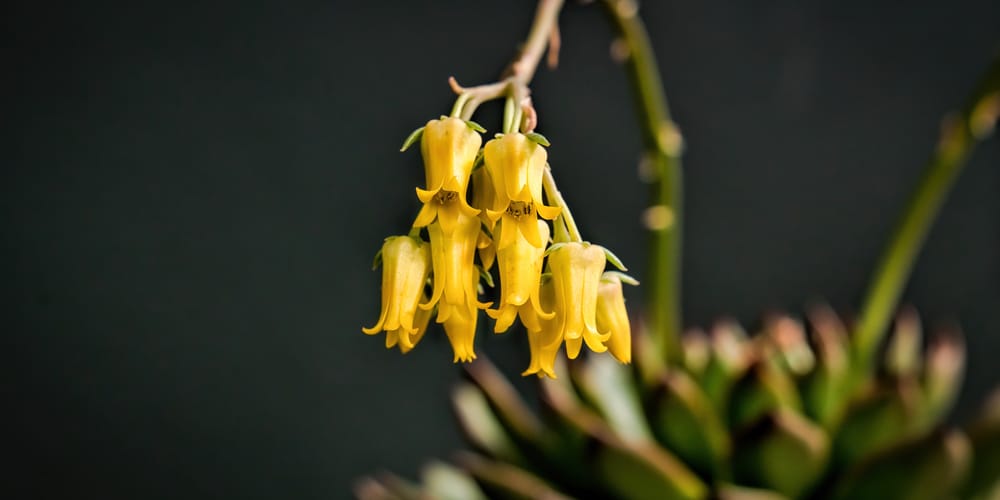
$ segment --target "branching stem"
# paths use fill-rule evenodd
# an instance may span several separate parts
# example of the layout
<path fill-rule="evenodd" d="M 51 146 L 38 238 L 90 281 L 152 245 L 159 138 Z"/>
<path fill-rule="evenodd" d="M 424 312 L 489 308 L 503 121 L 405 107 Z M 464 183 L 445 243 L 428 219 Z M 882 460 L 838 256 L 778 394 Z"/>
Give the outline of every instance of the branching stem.
<path fill-rule="evenodd" d="M 505 97 L 513 98 L 517 106 L 530 106 L 528 85 L 533 77 L 544 52 L 550 41 L 556 38 L 558 16 L 565 0 L 540 0 L 529 34 L 519 54 L 511 63 L 503 78 L 497 82 L 471 87 L 461 87 L 453 77 L 448 80 L 452 90 L 459 95 L 452 116 L 458 116 L 469 121 L 479 106 L 488 101 Z M 520 125 L 515 123 L 515 127 Z"/>

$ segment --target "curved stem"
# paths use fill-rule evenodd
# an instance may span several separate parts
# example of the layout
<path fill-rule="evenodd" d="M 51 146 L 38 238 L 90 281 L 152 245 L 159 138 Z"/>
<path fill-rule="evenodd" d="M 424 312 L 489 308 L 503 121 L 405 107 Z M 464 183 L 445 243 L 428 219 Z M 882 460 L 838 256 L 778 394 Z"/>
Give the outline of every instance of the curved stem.
<path fill-rule="evenodd" d="M 650 232 L 650 254 L 649 269 L 643 283 L 647 284 L 646 325 L 662 358 L 674 363 L 681 359 L 679 340 L 682 324 L 681 319 L 682 173 L 680 157 L 682 138 L 670 116 L 659 72 L 648 35 L 637 13 L 638 8 L 634 0 L 602 0 L 604 5 L 621 36 L 621 40 L 628 49 L 627 68 L 633 87 L 637 113 L 640 117 L 647 158 L 655 168 L 656 177 L 652 184 L 652 204 L 646 211 L 646 225 Z"/>
<path fill-rule="evenodd" d="M 454 92 L 463 98 L 461 116 L 464 120 L 469 120 L 480 105 L 488 101 L 508 96 L 516 99 L 516 105 L 520 106 L 522 99 L 528 96 L 527 86 L 534 74 L 545 50 L 557 29 L 557 22 L 564 0 L 539 0 L 534 20 L 527 38 L 519 54 L 512 62 L 500 81 L 473 87 L 463 88 L 452 77 L 449 82 Z"/>
<path fill-rule="evenodd" d="M 906 209 L 902 214 L 893 235 L 884 249 L 862 304 L 860 319 L 851 338 L 857 376 L 861 377 L 873 368 L 875 353 L 898 306 L 898 302 L 910 275 L 915 261 L 940 208 L 977 141 L 989 136 L 1000 112 L 1000 55 L 992 63 L 979 86 L 963 109 L 944 120 L 939 141 L 924 174 Z"/>
<path fill-rule="evenodd" d="M 582 242 L 583 240 L 568 205 L 565 201 L 557 187 L 551 172 L 551 168 L 547 165 L 544 170 L 543 181 L 543 187 L 551 203 L 561 208 L 561 212 L 559 216 L 563 219 L 569 236 L 571 241 Z"/>

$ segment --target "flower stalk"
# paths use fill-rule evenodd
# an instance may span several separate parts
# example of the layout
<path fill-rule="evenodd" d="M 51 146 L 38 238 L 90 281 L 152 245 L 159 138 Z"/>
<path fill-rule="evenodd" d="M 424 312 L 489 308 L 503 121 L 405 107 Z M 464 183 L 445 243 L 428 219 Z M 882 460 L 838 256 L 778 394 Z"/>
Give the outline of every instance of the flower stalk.
<path fill-rule="evenodd" d="M 626 67 L 634 88 L 635 108 L 641 120 L 641 127 L 646 150 L 645 158 L 654 168 L 655 175 L 651 188 L 652 202 L 644 215 L 644 222 L 650 233 L 650 248 L 646 284 L 645 327 L 651 335 L 659 358 L 675 364 L 682 358 L 679 339 L 682 326 L 681 303 L 682 209 L 683 196 L 681 159 L 682 139 L 679 130 L 671 119 L 658 68 L 647 32 L 638 14 L 638 6 L 634 0 L 602 0 L 604 7 L 620 35 L 620 40 L 628 49 Z"/>
<path fill-rule="evenodd" d="M 886 334 L 890 320 L 896 313 L 900 298 L 927 235 L 943 203 L 976 143 L 990 135 L 1000 114 L 1000 54 L 993 60 L 977 89 L 962 109 L 944 120 L 938 144 L 907 207 L 903 212 L 872 276 L 861 310 L 859 321 L 852 337 L 852 346 L 855 355 L 854 380 L 860 380 L 873 369 L 875 354 Z"/>

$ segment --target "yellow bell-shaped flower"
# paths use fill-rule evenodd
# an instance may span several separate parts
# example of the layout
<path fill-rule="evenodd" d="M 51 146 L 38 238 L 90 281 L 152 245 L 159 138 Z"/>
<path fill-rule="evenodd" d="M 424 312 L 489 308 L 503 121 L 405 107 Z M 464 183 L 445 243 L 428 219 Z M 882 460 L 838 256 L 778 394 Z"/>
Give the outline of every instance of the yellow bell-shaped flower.
<path fill-rule="evenodd" d="M 542 183 L 547 156 L 544 148 L 523 134 L 517 133 L 510 133 L 487 142 L 484 148 L 484 162 L 494 186 L 495 199 L 492 208 L 487 207 L 487 213 L 490 220 L 495 221 L 501 218 L 508 227 L 516 227 L 533 246 L 544 247 L 545 243 L 538 232 L 535 221 L 539 215 L 545 219 L 553 219 L 561 212 L 558 207 L 545 206 L 542 201 Z M 514 242 L 517 233 L 509 230 L 505 235 L 497 240 L 497 250 L 502 249 Z"/>
<path fill-rule="evenodd" d="M 480 135 L 459 118 L 444 118 L 437 120 L 431 120 L 425 125 L 421 138 L 421 150 L 425 167 L 426 189 L 416 188 L 418 199 L 424 204 L 413 225 L 417 227 L 425 227 L 437 220 L 440 224 L 443 232 L 450 234 L 456 226 L 459 213 L 475 217 L 479 212 L 468 204 L 466 197 L 471 173 L 482 142 Z"/>
<path fill-rule="evenodd" d="M 398 345 L 401 353 L 405 354 L 411 351 L 419 341 L 423 338 L 432 315 L 431 311 L 425 310 L 418 308 L 414 317 L 414 326 L 418 329 L 413 334 L 400 334 L 400 330 L 386 331 L 386 348 L 390 349 Z"/>
<path fill-rule="evenodd" d="M 476 358 L 474 351 L 474 341 L 478 316 L 478 310 L 475 304 L 471 304 L 467 307 L 455 307 L 443 323 L 443 327 L 453 349 L 453 362 L 470 362 Z"/>
<path fill-rule="evenodd" d="M 445 323 L 455 311 L 463 312 L 471 308 L 486 308 L 489 304 L 479 304 L 477 286 L 479 275 L 474 265 L 474 260 L 480 229 L 480 220 L 476 217 L 458 213 L 455 226 L 452 233 L 446 233 L 441 223 L 434 223 L 428 226 L 433 270 L 433 288 L 431 296 L 428 301 L 419 305 L 421 309 L 429 310 L 436 305 L 438 306 L 437 323 Z"/>
<path fill-rule="evenodd" d="M 382 304 L 380 317 L 375 325 L 369 328 L 361 328 L 364 333 L 374 335 L 381 331 L 387 331 L 387 347 L 391 347 L 398 341 L 403 349 L 410 350 L 422 334 L 422 330 L 427 321 L 418 309 L 426 281 L 431 270 L 431 248 L 429 244 L 417 238 L 406 236 L 387 237 L 381 251 L 383 271 L 382 276 Z"/>
<path fill-rule="evenodd" d="M 606 331 L 602 334 L 598 329 L 596 320 L 598 293 L 601 277 L 605 267 L 606 255 L 602 247 L 588 243 L 570 242 L 558 246 L 549 254 L 549 263 L 555 287 L 555 297 L 557 318 L 561 321 L 560 330 L 566 343 L 567 355 L 571 360 L 578 356 L 583 341 L 593 352 L 603 352 L 608 349 L 604 344 L 611 334 Z"/>
<path fill-rule="evenodd" d="M 497 320 L 494 331 L 498 333 L 505 331 L 511 326 L 518 313 L 523 317 L 530 312 L 544 319 L 551 319 L 555 314 L 543 311 L 540 303 L 539 286 L 544 257 L 544 247 L 535 247 L 513 226 L 508 226 L 506 222 L 501 222 L 499 229 L 501 236 L 506 232 L 516 232 L 513 243 L 497 251 L 497 259 L 499 264 L 501 293 L 499 299 L 499 308 L 486 311 L 491 318 Z M 549 232 L 548 224 L 540 220 L 535 220 L 538 233 L 543 241 L 548 242 Z"/>
<path fill-rule="evenodd" d="M 540 285 L 539 291 L 540 303 L 543 308 L 556 312 L 551 318 L 547 319 L 538 316 L 534 309 L 528 308 L 522 312 L 521 319 L 526 328 L 529 343 L 530 357 L 529 367 L 523 372 L 522 376 L 536 374 L 540 377 L 545 376 L 556 378 L 554 365 L 562 340 L 561 324 L 555 299 L 555 288 L 554 281 L 550 279 Z"/>
<path fill-rule="evenodd" d="M 627 364 L 631 362 L 631 329 L 622 288 L 622 281 L 618 274 L 611 272 L 605 272 L 599 284 L 597 303 L 596 323 L 598 330 L 608 332 L 610 336 L 607 342 L 608 351 L 620 362 Z"/>

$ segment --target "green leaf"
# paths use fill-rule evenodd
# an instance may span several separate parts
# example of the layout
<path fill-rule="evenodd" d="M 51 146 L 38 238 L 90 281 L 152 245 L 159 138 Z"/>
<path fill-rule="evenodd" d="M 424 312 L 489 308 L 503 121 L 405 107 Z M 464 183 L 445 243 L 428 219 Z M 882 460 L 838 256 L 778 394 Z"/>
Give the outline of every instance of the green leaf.
<path fill-rule="evenodd" d="M 598 473 L 609 488 L 620 498 L 628 500 L 648 500 L 652 498 L 664 500 L 699 500 L 707 497 L 708 490 L 705 484 L 682 463 L 664 449 L 652 444 L 627 444 L 614 440 L 606 440 L 596 439 L 593 457 Z"/>
<path fill-rule="evenodd" d="M 940 334 L 933 340 L 927 350 L 924 373 L 921 382 L 923 396 L 918 418 L 917 426 L 921 429 L 929 429 L 938 425 L 950 411 L 961 388 L 965 365 L 965 346 L 960 333 L 956 330 Z"/>
<path fill-rule="evenodd" d="M 438 461 L 434 461 L 425 466 L 422 473 L 423 482 L 430 495 L 436 500 L 487 500 L 487 496 L 482 492 L 473 479 L 460 470 L 450 465 Z"/>
<path fill-rule="evenodd" d="M 523 463 L 523 458 L 493 413 L 483 393 L 476 387 L 466 382 L 457 386 L 452 392 L 452 401 L 459 425 L 470 442 L 477 448 L 493 456 L 517 463 Z"/>
<path fill-rule="evenodd" d="M 704 499 L 707 495 L 707 487 L 694 473 L 667 451 L 652 443 L 626 443 L 609 428 L 606 422 L 579 401 L 565 377 L 565 362 L 559 357 L 556 366 L 557 379 L 543 379 L 540 384 L 543 407 L 547 408 L 562 422 L 556 429 L 562 429 L 568 439 L 563 447 L 566 459 L 562 470 L 568 470 L 576 461 L 578 469 L 571 471 L 583 473 L 573 482 L 585 491 L 594 479 L 588 469 L 592 466 L 596 466 L 600 486 L 608 487 L 615 493 L 614 497 L 626 499 L 649 499 L 652 491 L 656 499 L 673 500 Z M 605 498 L 609 496 L 593 493 L 598 497 Z M 578 463 L 583 459 L 588 459 L 588 463 Z"/>
<path fill-rule="evenodd" d="M 817 353 L 817 367 L 803 379 L 803 395 L 808 415 L 829 431 L 840 419 L 848 397 L 848 382 L 849 372 L 848 343 L 846 329 L 840 319 L 828 305 L 813 306 L 809 312 L 809 319 L 812 326 L 812 337 Z"/>
<path fill-rule="evenodd" d="M 507 431 L 519 444 L 532 443 L 540 445 L 537 441 L 544 433 L 543 425 L 527 406 L 514 388 L 503 376 L 492 363 L 483 357 L 474 363 L 467 365 L 466 372 L 470 380 L 483 394 L 496 418 Z"/>
<path fill-rule="evenodd" d="M 549 246 L 545 251 L 542 256 L 547 256 L 553 252 L 567 245 L 570 242 L 557 242 L 559 243 L 554 243 Z"/>
<path fill-rule="evenodd" d="M 979 500 L 993 500 L 1000 497 L 1000 390 L 996 390 L 989 399 L 985 409 L 975 422 L 969 426 L 967 433 L 974 449 L 972 466 L 962 494 L 959 498 Z"/>
<path fill-rule="evenodd" d="M 383 472 L 378 474 L 378 479 L 365 478 L 356 486 L 355 493 L 359 500 L 422 500 L 425 496 L 421 485 L 415 484 L 391 473 Z"/>
<path fill-rule="evenodd" d="M 735 453 L 733 461 L 735 478 L 739 483 L 761 485 L 791 498 L 801 498 L 824 472 L 830 453 L 830 440 L 823 429 L 790 410 L 780 409 L 757 422 L 743 435 L 735 447 Z"/>
<path fill-rule="evenodd" d="M 512 465 L 470 453 L 461 453 L 457 458 L 458 462 L 483 484 L 489 491 L 499 493 L 490 496 L 523 500 L 545 499 L 550 500 L 573 500 L 555 489 L 537 476 L 526 470 Z"/>
<path fill-rule="evenodd" d="M 886 352 L 886 371 L 898 377 L 905 376 L 915 376 L 920 369 L 921 359 L 922 332 L 919 317 L 913 308 L 904 308 L 897 318 L 896 327 L 890 338 Z"/>
<path fill-rule="evenodd" d="M 797 411 L 801 411 L 801 400 L 796 387 L 789 374 L 766 360 L 758 360 L 741 379 L 734 388 L 730 402 L 729 415 L 729 422 L 733 428 L 738 429 L 751 423 L 767 414 L 782 408 L 786 408 Z"/>
<path fill-rule="evenodd" d="M 465 122 L 468 127 L 473 130 L 480 133 L 486 133 L 486 129 L 476 122 L 471 120 L 466 120 Z"/>
<path fill-rule="evenodd" d="M 778 493 L 771 491 L 728 484 L 724 484 L 719 487 L 718 494 L 718 500 L 791 500 L 786 497 Z"/>
<path fill-rule="evenodd" d="M 409 134 L 400 149 L 400 153 L 406 151 L 408 148 L 421 139 L 423 133 L 424 127 L 419 127 Z"/>
<path fill-rule="evenodd" d="M 800 322 L 790 317 L 782 315 L 777 316 L 766 322 L 765 331 L 769 346 L 773 348 L 772 356 L 781 366 L 784 370 L 796 376 L 801 376 L 813 371 L 815 364 L 815 356 L 812 349 L 806 341 L 804 329 Z"/>
<path fill-rule="evenodd" d="M 728 410 L 730 399 L 730 393 L 736 380 L 743 376 L 749 366 L 751 354 L 746 334 L 737 322 L 731 321 L 723 321 L 716 324 L 710 333 L 711 356 L 705 369 L 701 384 L 707 396 L 720 414 L 725 415 Z"/>
<path fill-rule="evenodd" d="M 852 464 L 895 445 L 912 435 L 920 392 L 918 384 L 912 379 L 898 379 L 885 386 L 879 387 L 850 406 L 835 436 L 834 449 L 835 458 L 839 464 Z"/>
<path fill-rule="evenodd" d="M 893 500 L 936 500 L 954 498 L 958 486 L 968 471 L 972 459 L 970 442 L 965 435 L 957 431 L 942 431 L 891 449 L 872 460 L 859 463 L 855 468 L 847 473 L 832 497 L 835 500 L 868 499 Z"/>
<path fill-rule="evenodd" d="M 641 283 L 633 277 L 629 275 L 622 272 L 616 271 L 605 271 L 602 275 L 602 280 L 606 279 L 610 277 L 616 277 L 621 282 L 633 286 L 637 286 Z"/>
<path fill-rule="evenodd" d="M 627 271 L 627 269 L 619 258 L 613 253 L 609 249 L 602 247 L 608 261 L 615 267 L 621 271 Z"/>
<path fill-rule="evenodd" d="M 719 414 L 707 396 L 691 377 L 685 371 L 674 369 L 661 379 L 660 383 L 650 400 L 655 402 L 650 416 L 655 434 L 666 447 L 675 453 L 703 477 L 728 477 L 727 463 L 731 452 L 731 443 L 728 430 Z"/>
<path fill-rule="evenodd" d="M 525 134 L 527 138 L 536 143 L 542 146 L 549 147 L 550 143 L 545 136 L 536 132 L 530 132 Z"/>
<path fill-rule="evenodd" d="M 593 356 L 584 363 L 574 365 L 579 368 L 573 371 L 574 379 L 582 390 L 584 395 L 604 416 L 609 426 L 626 442 L 643 442 L 650 441 L 652 437 L 640 404 L 637 391 L 629 369 L 616 361 L 610 356 Z"/>

